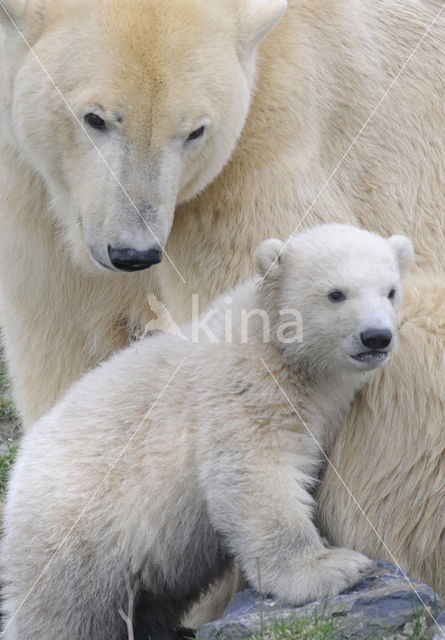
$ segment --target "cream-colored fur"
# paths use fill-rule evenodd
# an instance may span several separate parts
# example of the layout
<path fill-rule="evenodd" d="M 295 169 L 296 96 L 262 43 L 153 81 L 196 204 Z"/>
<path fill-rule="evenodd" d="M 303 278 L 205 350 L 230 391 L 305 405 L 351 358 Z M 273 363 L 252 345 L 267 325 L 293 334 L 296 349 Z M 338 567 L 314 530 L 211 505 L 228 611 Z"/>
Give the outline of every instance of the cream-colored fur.
<path fill-rule="evenodd" d="M 102 252 L 109 235 L 144 243 L 153 239 L 103 165 L 73 118 L 4 15 L 0 27 L 0 315 L 17 403 L 27 427 L 46 412 L 76 378 L 126 343 L 151 317 L 145 291 L 161 295 L 178 322 L 190 318 L 192 293 L 199 292 L 201 305 L 253 273 L 252 250 L 266 236 L 286 237 L 302 220 L 304 226 L 327 220 L 350 221 L 386 234 L 402 231 L 415 243 L 418 269 L 442 281 L 445 264 L 443 104 L 444 17 L 432 23 L 443 2 L 436 0 L 290 0 L 287 14 L 259 46 L 256 62 L 253 47 L 282 14 L 282 2 L 215 0 L 203 3 L 190 0 L 98 0 L 93 3 L 76 0 L 29 0 L 27 14 L 22 17 L 20 0 L 5 2 L 78 117 L 90 99 L 108 106 L 107 119 L 123 112 L 123 124 L 113 120 L 113 143 L 104 142 L 98 132 L 89 132 L 134 202 L 167 242 L 167 253 L 183 276 L 185 284 L 167 260 L 143 273 L 128 275 L 101 271 L 90 257 L 78 220 L 80 212 Z M 419 525 L 415 554 L 408 532 L 412 519 L 406 503 L 417 504 L 420 490 L 409 475 L 419 459 L 416 436 L 423 445 L 419 454 L 441 460 L 444 450 L 439 439 L 429 441 L 429 432 L 441 429 L 445 403 L 442 392 L 429 396 L 443 372 L 435 351 L 443 348 L 443 340 L 428 327 L 415 333 L 412 359 L 406 352 L 397 379 L 398 396 L 408 398 L 402 422 L 398 407 L 389 402 L 394 385 L 386 374 L 381 381 L 386 391 L 373 396 L 375 415 L 386 415 L 385 423 L 372 421 L 363 395 L 353 411 L 362 416 L 356 430 L 347 423 L 340 435 L 342 457 L 332 450 L 340 475 L 348 474 L 360 505 L 376 501 L 376 514 L 383 509 L 370 483 L 360 483 L 360 464 L 347 471 L 354 451 L 364 452 L 361 435 L 372 430 L 380 449 L 386 446 L 388 432 L 405 435 L 393 457 L 405 456 L 399 475 L 408 495 L 402 509 L 388 474 L 387 512 L 398 515 L 385 522 L 384 537 L 399 539 L 398 556 L 408 557 L 416 577 L 434 584 L 445 594 L 443 554 L 443 470 L 438 470 L 438 491 L 432 491 L 426 479 L 420 494 L 430 505 Z M 188 190 L 184 163 L 159 183 L 159 149 L 174 157 L 172 136 L 179 133 L 178 112 L 183 113 L 188 133 L 209 110 L 214 113 L 216 137 L 200 140 L 186 171 L 198 171 Z M 374 533 L 357 510 L 355 527 L 343 530 L 342 489 L 326 500 L 320 497 L 327 534 L 360 548 L 370 548 Z M 408 308 L 414 319 L 423 313 L 423 295 Z M 413 400 L 412 387 L 419 389 L 424 415 Z M 377 475 L 387 474 L 376 455 Z M 198 195 L 193 195 L 208 179 L 212 183 Z M 248 110 L 240 139 L 235 138 Z M 179 195 L 173 219 L 173 195 Z"/>
<path fill-rule="evenodd" d="M 420 576 L 440 592 L 445 593 L 444 571 L 445 545 L 444 527 L 445 497 L 444 487 L 445 469 L 443 418 L 442 408 L 445 401 L 445 281 L 431 273 L 408 277 L 405 284 L 404 304 L 399 327 L 399 348 L 389 363 L 360 394 L 359 399 L 343 426 L 330 456 L 332 463 L 340 472 L 353 497 L 349 494 L 332 468 L 327 466 L 317 497 L 319 505 L 319 524 L 333 543 L 353 547 L 375 558 L 385 558 L 398 563 L 413 576 Z M 364 517 L 357 508 L 352 497 L 356 498 L 382 539 L 369 527 L 364 527 Z M 431 372 L 426 393 L 417 376 L 427 368 Z M 344 527 L 344 515 L 348 513 L 348 526 Z"/>
<path fill-rule="evenodd" d="M 236 558 L 252 585 L 295 605 L 334 594 L 354 583 L 371 565 L 367 558 L 349 549 L 326 547 L 312 522 L 313 502 L 310 492 L 322 458 L 320 450 L 331 442 L 358 388 L 385 362 L 396 341 L 396 318 L 401 299 L 401 277 L 413 257 L 410 242 L 399 235 L 388 240 L 347 225 L 325 225 L 293 237 L 287 247 L 277 240 L 263 242 L 258 251 L 259 278 L 239 286 L 230 292 L 230 325 L 227 314 L 227 295 L 216 301 L 209 313 L 208 336 L 197 336 L 192 326 L 182 327 L 183 338 L 166 334 L 141 341 L 118 354 L 79 381 L 46 417 L 42 418 L 25 439 L 11 481 L 5 517 L 5 538 L 2 556 L 5 583 L 6 639 L 13 640 L 113 640 L 122 638 L 125 627 L 118 610 L 128 611 L 127 586 L 135 591 L 132 618 L 136 638 L 173 639 L 182 616 L 197 597 Z M 390 339 L 377 350 L 365 347 L 364 334 L 376 329 L 389 331 Z M 296 310 L 302 319 L 303 337 L 289 323 Z M 340 302 L 330 299 L 333 290 L 345 294 Z"/>
<path fill-rule="evenodd" d="M 0 83 L 6 101 L 0 108 L 3 124 L 1 136 L 1 222 L 0 269 L 1 317 L 17 404 L 26 427 L 53 404 L 63 390 L 89 368 L 127 342 L 133 330 L 139 331 L 151 316 L 145 293 L 158 290 L 156 270 L 143 276 L 117 274 L 108 257 L 108 246 L 140 250 L 166 245 L 177 204 L 193 197 L 224 168 L 235 146 L 248 113 L 254 76 L 254 47 L 278 21 L 286 7 L 285 0 L 249 1 L 240 6 L 232 2 L 187 0 L 164 3 L 151 0 L 95 2 L 93 9 L 87 0 L 33 1 L 27 3 L 26 17 L 17 16 L 17 3 L 6 3 L 35 52 L 34 57 L 2 12 Z M 83 117 L 92 112 L 105 118 L 107 133 L 90 128 Z M 187 142 L 188 135 L 205 125 L 203 138 Z M 72 110 L 65 105 L 39 64 L 43 65 Z M 98 42 L 97 52 L 92 52 L 91 39 Z M 26 328 L 32 316 L 32 332 Z"/>

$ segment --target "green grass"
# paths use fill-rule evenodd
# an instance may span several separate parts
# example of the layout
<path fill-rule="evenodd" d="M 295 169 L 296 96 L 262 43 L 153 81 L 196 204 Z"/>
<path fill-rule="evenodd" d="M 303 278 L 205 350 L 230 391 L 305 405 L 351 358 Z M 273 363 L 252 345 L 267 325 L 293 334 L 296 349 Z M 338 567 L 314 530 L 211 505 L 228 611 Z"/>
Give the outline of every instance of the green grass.
<path fill-rule="evenodd" d="M 339 628 L 334 618 L 321 615 L 316 615 L 310 618 L 276 618 L 261 631 L 251 636 L 249 640 L 334 640 L 339 637 Z"/>
<path fill-rule="evenodd" d="M 11 399 L 10 394 L 8 378 L 7 377 L 6 366 L 1 358 L 2 354 L 0 350 L 0 428 L 0 436 L 3 440 L 3 432 L 6 431 L 5 437 L 14 438 L 18 437 L 20 431 L 19 428 L 19 422 L 15 412 L 14 405 Z M 3 428 L 6 425 L 13 427 L 10 433 Z"/>
<path fill-rule="evenodd" d="M 7 421 L 15 421 L 16 417 L 13 402 L 7 397 L 0 395 L 0 419 L 0 423 Z M 2 393 L 1 387 L 0 389 L 0 394 Z"/>
<path fill-rule="evenodd" d="M 7 380 L 6 367 L 4 363 L 0 360 L 0 393 L 4 393 L 7 387 Z M 1 357 L 1 353 L 0 351 L 0 355 Z"/>
<path fill-rule="evenodd" d="M 6 369 L 4 362 L 1 359 L 1 351 L 0 354 L 0 501 L 4 501 L 9 472 L 15 458 L 17 450 L 17 443 L 21 435 L 20 421 L 17 417 L 10 395 Z"/>
<path fill-rule="evenodd" d="M 276 618 L 266 625 L 263 630 L 250 636 L 248 640 L 339 640 L 345 637 L 342 633 L 341 628 L 335 616 L 331 617 L 322 614 L 311 617 L 302 617 Z M 382 640 L 395 637 L 405 640 L 431 640 L 432 635 L 431 626 L 431 620 L 427 614 L 419 610 L 412 623 L 406 625 L 404 632 L 397 634 L 388 630 L 384 635 L 380 632 L 376 635 L 369 636 L 367 640 Z M 348 640 L 358 640 L 358 636 L 348 636 Z"/>
<path fill-rule="evenodd" d="M 18 447 L 14 445 L 9 447 L 5 454 L 0 455 L 0 501 L 4 499 L 6 491 L 7 482 L 9 477 L 9 472 L 12 465 L 15 459 Z"/>

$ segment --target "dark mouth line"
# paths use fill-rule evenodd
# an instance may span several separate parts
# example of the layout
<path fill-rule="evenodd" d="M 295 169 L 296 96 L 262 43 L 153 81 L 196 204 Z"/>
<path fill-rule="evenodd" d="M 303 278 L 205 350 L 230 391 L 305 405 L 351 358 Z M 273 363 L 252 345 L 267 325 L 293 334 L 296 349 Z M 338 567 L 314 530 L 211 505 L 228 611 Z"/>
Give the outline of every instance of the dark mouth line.
<path fill-rule="evenodd" d="M 388 356 L 390 352 L 386 351 L 370 350 L 371 351 L 362 352 L 357 354 L 351 355 L 352 358 L 361 361 L 371 360 L 376 359 L 374 360 L 382 359 Z"/>

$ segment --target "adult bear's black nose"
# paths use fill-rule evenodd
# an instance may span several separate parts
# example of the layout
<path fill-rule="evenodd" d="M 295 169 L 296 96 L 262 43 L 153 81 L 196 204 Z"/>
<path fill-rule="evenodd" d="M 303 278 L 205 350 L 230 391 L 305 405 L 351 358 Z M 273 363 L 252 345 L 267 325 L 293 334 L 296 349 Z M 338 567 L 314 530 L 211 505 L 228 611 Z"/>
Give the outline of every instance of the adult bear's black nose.
<path fill-rule="evenodd" d="M 392 339 L 392 332 L 387 329 L 378 329 L 372 328 L 365 331 L 360 334 L 361 341 L 364 346 L 370 349 L 383 349 L 389 346 Z"/>
<path fill-rule="evenodd" d="M 112 265 L 117 269 L 128 272 L 132 272 L 146 269 L 153 265 L 161 262 L 162 258 L 162 250 L 158 248 L 153 247 L 147 250 L 141 251 L 131 248 L 119 248 L 119 249 L 108 246 L 108 252 Z"/>

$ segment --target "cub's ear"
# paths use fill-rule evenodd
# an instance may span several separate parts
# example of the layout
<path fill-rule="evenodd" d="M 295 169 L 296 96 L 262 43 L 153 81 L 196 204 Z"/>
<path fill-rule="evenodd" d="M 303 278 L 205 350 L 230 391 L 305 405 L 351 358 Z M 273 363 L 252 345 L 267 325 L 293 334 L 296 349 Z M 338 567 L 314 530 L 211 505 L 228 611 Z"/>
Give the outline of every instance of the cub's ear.
<path fill-rule="evenodd" d="M 269 274 L 277 273 L 280 267 L 281 259 L 281 254 L 285 246 L 284 242 L 277 239 L 268 239 L 261 243 L 256 251 L 256 269 L 258 274 L 263 277 Z"/>
<path fill-rule="evenodd" d="M 401 235 L 393 235 L 388 240 L 396 256 L 398 263 L 401 276 L 404 277 L 414 259 L 414 250 L 411 242 L 408 237 Z"/>
<path fill-rule="evenodd" d="M 0 22 L 6 25 L 10 24 L 13 28 L 13 23 L 16 23 L 19 27 L 24 17 L 27 6 L 27 0 L 2 0 L 0 7 Z"/>
<path fill-rule="evenodd" d="M 287 0 L 235 0 L 238 17 L 239 39 L 239 44 L 245 55 L 250 55 L 258 44 L 262 41 L 285 14 L 287 7 Z"/>
<path fill-rule="evenodd" d="M 42 18 L 46 6 L 49 0 L 1 0 L 0 7 L 0 23 L 10 27 L 14 29 L 17 28 L 21 30 L 25 25 L 29 23 L 33 25 Z"/>

